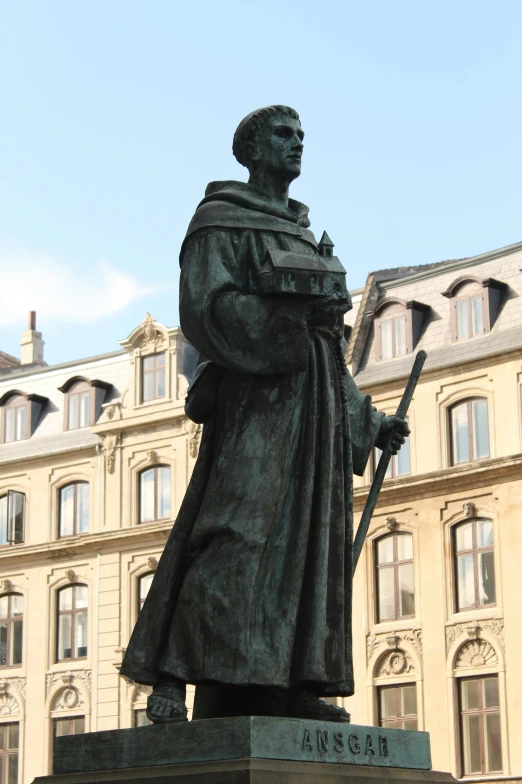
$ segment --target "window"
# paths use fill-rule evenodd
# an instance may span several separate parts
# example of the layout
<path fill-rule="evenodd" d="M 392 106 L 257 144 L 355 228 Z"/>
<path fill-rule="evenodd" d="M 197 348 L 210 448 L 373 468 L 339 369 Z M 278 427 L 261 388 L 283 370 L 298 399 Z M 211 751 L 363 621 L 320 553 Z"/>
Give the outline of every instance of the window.
<path fill-rule="evenodd" d="M 25 495 L 15 491 L 9 490 L 6 495 L 0 496 L 0 546 L 12 545 L 24 542 L 25 514 Z"/>
<path fill-rule="evenodd" d="M 412 353 L 420 337 L 426 313 L 430 308 L 425 304 L 412 300 L 407 302 L 397 298 L 385 298 L 378 303 L 371 314 L 375 319 L 375 361 L 386 360 Z"/>
<path fill-rule="evenodd" d="M 0 597 L 0 667 L 10 667 L 22 664 L 23 627 L 23 596 L 19 594 L 7 594 Z"/>
<path fill-rule="evenodd" d="M 62 717 L 53 719 L 54 729 L 54 738 L 73 735 L 84 734 L 85 732 L 85 716 L 75 716 L 73 717 Z"/>
<path fill-rule="evenodd" d="M 379 714 L 379 726 L 383 727 L 410 730 L 417 730 L 417 712 L 416 689 L 415 683 L 410 683 L 397 686 L 378 687 Z"/>
<path fill-rule="evenodd" d="M 493 526 L 491 521 L 479 519 L 456 525 L 453 534 L 456 584 L 457 588 L 456 605 L 458 611 L 492 605 L 496 603 L 493 537 Z"/>
<path fill-rule="evenodd" d="M 154 576 L 154 572 L 151 572 L 146 574 L 139 578 L 138 583 L 138 615 L 141 610 L 147 596 Z"/>
<path fill-rule="evenodd" d="M 475 774 L 497 773 L 502 771 L 501 733 L 500 720 L 498 676 L 494 675 L 480 678 L 466 679 L 460 679 L 459 684 L 462 769 L 464 775 Z"/>
<path fill-rule="evenodd" d="M 139 492 L 140 496 L 139 507 L 139 522 L 142 523 L 170 519 L 170 485 L 171 469 L 167 466 L 156 466 L 141 473 L 139 479 Z"/>
<path fill-rule="evenodd" d="M 19 723 L 0 724 L 0 781 L 4 784 L 17 784 L 18 780 L 18 761 L 19 739 Z"/>
<path fill-rule="evenodd" d="M 58 591 L 58 617 L 57 621 L 58 633 L 58 646 L 57 657 L 58 661 L 83 658 L 87 657 L 88 611 L 88 590 L 86 585 L 73 585 Z"/>
<path fill-rule="evenodd" d="M 146 709 L 138 709 L 134 711 L 134 726 L 137 727 L 146 726 L 152 724 L 152 723 L 148 718 L 146 714 Z"/>
<path fill-rule="evenodd" d="M 92 424 L 90 415 L 91 405 L 91 385 L 87 382 L 78 382 L 69 389 L 67 397 L 67 429 L 70 430 L 83 428 Z"/>
<path fill-rule="evenodd" d="M 461 340 L 484 333 L 485 329 L 483 311 L 483 296 L 481 292 L 471 296 L 457 298 L 456 303 L 456 340 Z"/>
<path fill-rule="evenodd" d="M 376 541 L 376 574 L 377 596 L 377 617 L 379 622 L 414 616 L 415 612 L 413 559 L 413 535 L 405 533 L 394 534 L 383 536 Z"/>
<path fill-rule="evenodd" d="M 471 277 L 462 277 L 454 281 L 451 286 L 441 294 L 450 299 L 451 338 L 453 342 L 464 340 L 490 331 L 495 321 L 506 286 L 503 282 L 495 280 L 491 278 L 482 280 Z"/>
<path fill-rule="evenodd" d="M 488 457 L 490 453 L 489 440 L 488 405 L 486 398 L 473 398 L 464 401 L 452 407 L 450 411 L 451 439 L 451 449 L 452 465 Z"/>
<path fill-rule="evenodd" d="M 77 535 L 88 532 L 89 524 L 89 484 L 85 482 L 75 482 L 61 488 L 59 495 L 59 536 L 61 537 Z"/>
<path fill-rule="evenodd" d="M 392 318 L 386 319 L 381 322 L 381 355 L 382 359 L 388 359 L 397 356 L 403 355 L 407 353 L 406 342 L 406 317 L 403 315 Z"/>
<path fill-rule="evenodd" d="M 142 362 L 142 402 L 146 402 L 152 400 L 161 398 L 165 396 L 165 353 L 163 352 L 143 357 Z"/>
<path fill-rule="evenodd" d="M 28 431 L 29 423 L 27 399 L 21 395 L 13 395 L 4 406 L 4 442 L 8 443 L 23 440 L 29 436 Z"/>

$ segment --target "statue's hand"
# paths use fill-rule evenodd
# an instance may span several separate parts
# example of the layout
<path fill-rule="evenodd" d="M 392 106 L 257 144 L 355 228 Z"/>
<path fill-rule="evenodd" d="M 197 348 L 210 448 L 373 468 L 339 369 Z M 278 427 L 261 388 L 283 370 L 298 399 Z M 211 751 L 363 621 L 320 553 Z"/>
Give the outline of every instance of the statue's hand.
<path fill-rule="evenodd" d="M 347 299 L 341 299 L 328 296 L 313 298 L 307 303 L 306 312 L 307 323 L 311 326 L 321 326 L 333 321 L 343 316 L 349 309 L 349 304 Z"/>
<path fill-rule="evenodd" d="M 382 420 L 378 437 L 376 444 L 379 448 L 383 448 L 390 433 L 392 433 L 391 448 L 394 455 L 398 452 L 411 432 L 407 422 L 399 417 L 394 416 L 384 416 Z"/>

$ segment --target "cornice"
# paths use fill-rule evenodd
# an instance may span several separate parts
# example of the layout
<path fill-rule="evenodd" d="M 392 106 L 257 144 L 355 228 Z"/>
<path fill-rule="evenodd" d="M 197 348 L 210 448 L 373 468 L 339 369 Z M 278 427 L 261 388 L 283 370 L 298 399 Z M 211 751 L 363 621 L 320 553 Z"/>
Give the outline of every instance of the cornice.
<path fill-rule="evenodd" d="M 33 545 L 15 545 L 0 548 L 0 570 L 21 565 L 26 566 L 37 561 L 55 562 L 60 560 L 69 561 L 78 558 L 95 555 L 101 551 L 108 552 L 126 550 L 131 550 L 164 541 L 167 537 L 174 524 L 173 520 L 159 523 L 147 523 L 105 532 L 88 534 L 74 537 L 68 537 L 49 542 Z"/>
<path fill-rule="evenodd" d="M 518 454 L 499 458 L 492 458 L 458 465 L 423 474 L 417 474 L 399 478 L 384 483 L 379 496 L 379 502 L 377 508 L 407 500 L 418 500 L 424 498 L 456 492 L 495 483 L 521 479 L 522 454 Z M 368 485 L 354 490 L 354 511 L 362 511 L 368 494 Z"/>

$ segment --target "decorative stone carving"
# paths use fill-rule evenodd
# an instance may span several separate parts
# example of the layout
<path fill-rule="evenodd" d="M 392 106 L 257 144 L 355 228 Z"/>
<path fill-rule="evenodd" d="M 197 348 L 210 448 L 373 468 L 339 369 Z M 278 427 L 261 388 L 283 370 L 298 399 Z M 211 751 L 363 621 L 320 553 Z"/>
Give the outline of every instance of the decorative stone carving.
<path fill-rule="evenodd" d="M 84 705 L 84 701 L 79 690 L 74 687 L 67 687 L 58 692 L 51 707 L 51 710 L 71 710 L 82 707 Z"/>
<path fill-rule="evenodd" d="M 13 686 L 20 692 L 21 696 L 25 699 L 25 695 L 26 683 L 27 679 L 24 677 L 11 677 L 13 678 L 4 679 L 0 681 L 0 695 L 9 695 L 10 691 L 10 687 Z"/>
<path fill-rule="evenodd" d="M 197 424 L 190 421 L 189 424 L 189 453 L 192 458 L 196 458 L 198 453 L 200 441 L 201 440 L 202 428 L 201 424 Z"/>
<path fill-rule="evenodd" d="M 162 340 L 162 335 L 160 331 L 155 328 L 154 323 L 155 321 L 149 312 L 147 312 L 145 317 L 141 324 L 143 328 L 143 335 L 141 343 L 141 348 L 154 347 Z"/>
<path fill-rule="evenodd" d="M 422 655 L 422 633 L 421 629 L 410 629 L 412 630 L 399 631 L 394 634 L 388 632 L 367 635 L 367 661 L 369 662 L 373 655 L 379 648 L 386 649 L 400 649 L 401 643 L 406 642 L 412 646 L 421 657 Z"/>
<path fill-rule="evenodd" d="M 446 627 L 446 647 L 448 651 L 458 638 L 463 635 L 467 635 L 474 640 L 479 637 L 481 631 L 485 631 L 489 632 L 499 639 L 503 644 L 504 636 L 504 620 L 500 618 L 486 620 L 478 622 L 474 621 L 464 624 L 458 624 Z"/>
<path fill-rule="evenodd" d="M 0 717 L 12 716 L 19 714 L 20 710 L 18 702 L 14 696 L 8 690 L 8 684 L 3 684 L 3 688 L 0 691 Z"/>
<path fill-rule="evenodd" d="M 474 668 L 490 666 L 496 666 L 498 663 L 498 657 L 496 652 L 491 644 L 485 640 L 475 639 L 463 645 L 458 654 L 456 664 L 456 668 Z"/>
<path fill-rule="evenodd" d="M 153 464 L 158 462 L 158 455 L 157 451 L 153 450 L 148 450 L 147 453 L 147 462 L 152 465 Z"/>
<path fill-rule="evenodd" d="M 158 559 L 153 556 L 152 556 L 148 558 L 147 564 L 148 566 L 151 571 L 155 571 L 157 567 L 158 563 Z"/>
<path fill-rule="evenodd" d="M 467 501 L 463 503 L 463 509 L 465 517 L 469 518 L 470 517 L 474 517 L 476 513 L 476 507 L 474 503 L 470 501 Z"/>
<path fill-rule="evenodd" d="M 390 516 L 385 519 L 386 528 L 390 531 L 392 532 L 396 530 L 399 524 L 396 518 L 392 516 Z"/>
<path fill-rule="evenodd" d="M 116 420 L 120 420 L 122 417 L 122 413 L 121 409 L 122 405 L 121 401 L 112 401 L 112 402 L 104 406 L 105 412 L 105 416 L 109 421 Z"/>
<path fill-rule="evenodd" d="M 73 569 L 70 569 L 66 570 L 65 575 L 69 582 L 74 583 L 77 579 L 76 573 Z"/>
<path fill-rule="evenodd" d="M 396 676 L 405 673 L 410 673 L 415 671 L 415 668 L 411 659 L 405 652 L 399 649 L 397 649 L 389 653 L 384 655 L 381 659 L 376 673 L 377 677 L 390 676 Z"/>
<path fill-rule="evenodd" d="M 146 702 L 147 698 L 152 692 L 152 686 L 140 685 L 136 692 L 134 696 L 133 704 L 141 703 Z"/>
<path fill-rule="evenodd" d="M 114 473 L 115 467 L 115 454 L 119 441 L 119 435 L 108 433 L 103 438 L 103 451 L 105 455 L 107 468 L 109 474 Z"/>
<path fill-rule="evenodd" d="M 6 578 L 0 582 L 0 593 L 2 594 L 11 593 L 14 589 L 14 587 L 12 581 Z"/>
<path fill-rule="evenodd" d="M 72 689 L 78 692 L 79 699 L 84 700 L 81 696 L 81 690 L 77 687 L 81 682 L 90 696 L 91 692 L 91 686 L 92 674 L 91 670 L 73 670 L 75 671 L 55 672 L 46 674 L 46 698 L 56 683 L 62 683 L 64 688 L 58 694 L 56 699 L 61 699 L 60 695 L 64 692 Z M 83 704 L 83 701 L 77 704 Z M 68 699 L 72 699 L 71 695 Z"/>

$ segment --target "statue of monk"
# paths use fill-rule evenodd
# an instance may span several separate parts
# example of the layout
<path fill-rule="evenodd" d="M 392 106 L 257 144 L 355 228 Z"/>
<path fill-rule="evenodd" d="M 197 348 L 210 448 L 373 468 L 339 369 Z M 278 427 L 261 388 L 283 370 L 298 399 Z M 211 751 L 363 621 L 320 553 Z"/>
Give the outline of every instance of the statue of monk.
<path fill-rule="evenodd" d="M 249 171 L 248 182 L 211 182 L 193 217 L 181 249 L 180 322 L 185 336 L 205 359 L 197 386 L 205 421 L 199 455 L 183 501 L 125 655 L 120 673 L 139 683 L 153 685 L 146 713 L 153 722 L 186 721 L 185 684 L 196 684 L 194 718 L 252 714 L 349 722 L 348 712 L 323 698 L 352 696 L 354 689 L 352 654 L 352 552 L 353 539 L 352 474 L 362 475 L 374 445 L 383 446 L 391 431 L 395 453 L 409 433 L 406 421 L 376 412 L 368 395 L 360 394 L 344 363 L 343 315 L 350 307 L 349 297 L 304 297 L 261 294 L 258 277 L 269 251 L 288 251 L 307 258 L 318 256 L 318 243 L 309 228 L 308 207 L 289 197 L 289 185 L 300 175 L 305 136 L 296 110 L 278 105 L 256 110 L 241 121 L 234 135 L 233 154 Z"/>

